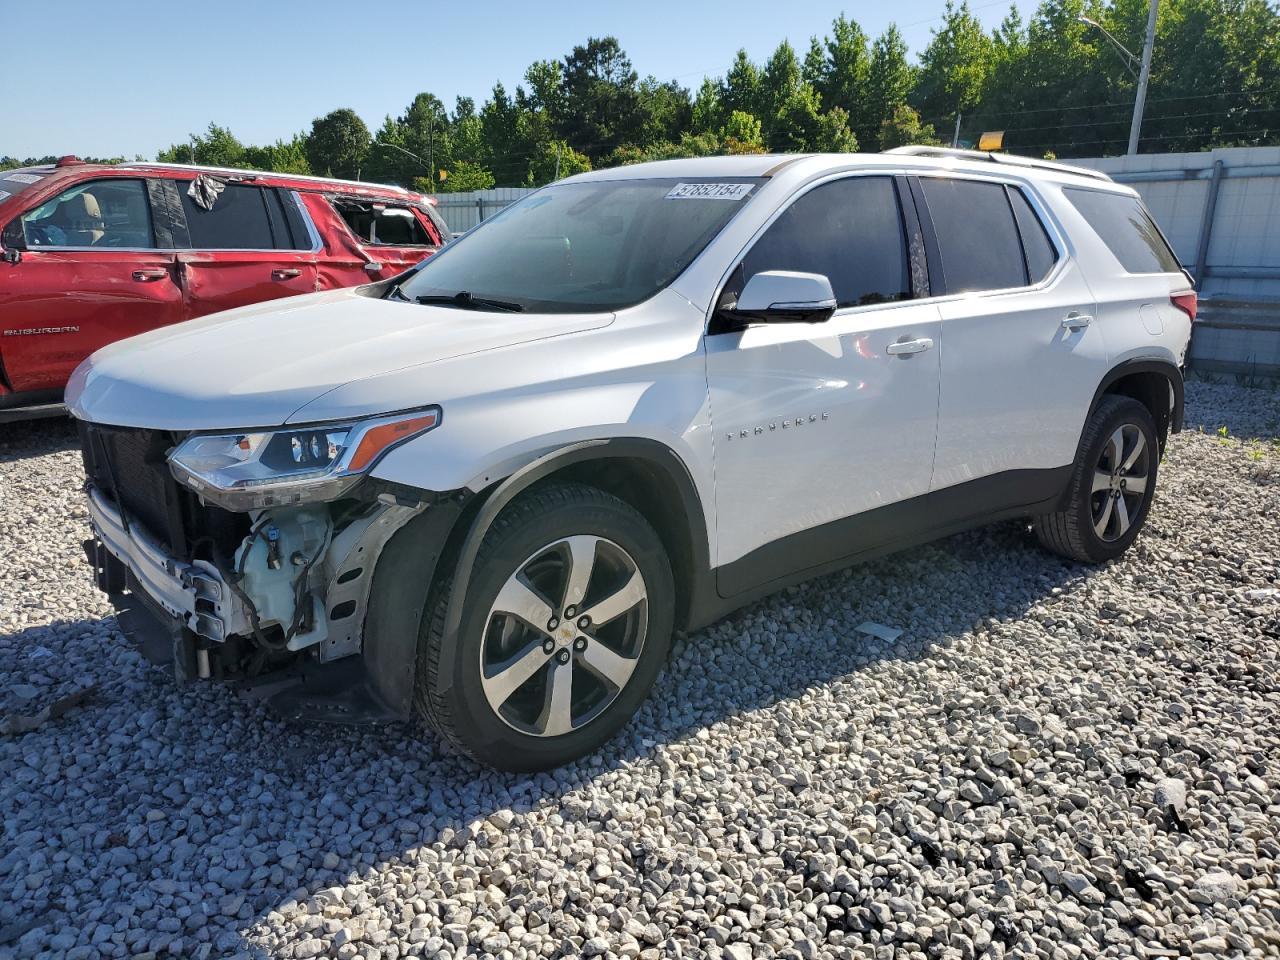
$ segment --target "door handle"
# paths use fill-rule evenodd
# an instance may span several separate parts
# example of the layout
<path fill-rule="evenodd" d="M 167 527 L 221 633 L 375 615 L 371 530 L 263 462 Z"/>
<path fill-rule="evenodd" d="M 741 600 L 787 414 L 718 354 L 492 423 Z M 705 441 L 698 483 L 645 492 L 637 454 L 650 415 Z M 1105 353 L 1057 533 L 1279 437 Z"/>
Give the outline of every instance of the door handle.
<path fill-rule="evenodd" d="M 889 355 L 898 356 L 908 356 L 924 352 L 935 346 L 932 338 L 920 338 L 912 340 L 900 341 L 888 345 L 886 351 Z"/>
<path fill-rule="evenodd" d="M 364 271 L 371 273 L 379 273 L 383 268 L 384 264 L 373 262 L 367 262 L 364 266 Z"/>
<path fill-rule="evenodd" d="M 132 271 L 132 280 L 139 282 L 151 282 L 166 279 L 169 275 L 168 270 L 163 268 L 148 268 Z"/>
<path fill-rule="evenodd" d="M 1065 317 L 1061 323 L 1062 328 L 1068 331 L 1075 332 L 1083 329 L 1090 325 L 1094 317 L 1088 315 L 1084 315 L 1076 312 L 1072 312 Z"/>
<path fill-rule="evenodd" d="M 275 281 L 282 281 L 299 277 L 301 270 L 293 268 L 287 268 L 285 269 L 273 269 L 271 272 L 271 278 Z"/>

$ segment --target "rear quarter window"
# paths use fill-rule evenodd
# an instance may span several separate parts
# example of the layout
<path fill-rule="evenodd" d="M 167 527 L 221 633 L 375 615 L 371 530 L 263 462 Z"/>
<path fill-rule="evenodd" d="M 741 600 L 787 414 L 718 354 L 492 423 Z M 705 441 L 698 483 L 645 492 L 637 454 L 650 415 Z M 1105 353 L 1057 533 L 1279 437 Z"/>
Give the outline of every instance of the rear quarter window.
<path fill-rule="evenodd" d="M 1125 271 L 1132 274 L 1182 272 L 1182 265 L 1159 231 L 1140 199 L 1127 195 L 1075 188 L 1065 188 L 1064 194 L 1117 259 Z"/>

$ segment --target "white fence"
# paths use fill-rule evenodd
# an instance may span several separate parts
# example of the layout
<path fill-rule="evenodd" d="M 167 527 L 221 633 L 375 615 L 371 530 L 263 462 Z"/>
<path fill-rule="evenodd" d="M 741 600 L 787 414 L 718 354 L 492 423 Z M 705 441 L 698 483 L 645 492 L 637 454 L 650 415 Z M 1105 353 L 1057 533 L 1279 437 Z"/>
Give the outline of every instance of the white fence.
<path fill-rule="evenodd" d="M 508 187 L 487 190 L 437 194 L 437 208 L 452 232 L 460 233 L 470 229 L 511 203 L 532 192 L 534 188 Z"/>

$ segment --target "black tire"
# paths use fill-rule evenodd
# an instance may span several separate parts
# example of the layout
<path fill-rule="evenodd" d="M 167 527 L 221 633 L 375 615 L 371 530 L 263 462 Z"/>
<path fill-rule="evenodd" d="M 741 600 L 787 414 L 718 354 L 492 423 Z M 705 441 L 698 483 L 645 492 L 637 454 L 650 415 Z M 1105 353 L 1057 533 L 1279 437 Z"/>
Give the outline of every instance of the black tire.
<path fill-rule="evenodd" d="M 1132 398 L 1105 394 L 1086 425 L 1071 476 L 1066 509 L 1036 517 L 1034 527 L 1040 543 L 1046 548 L 1063 556 L 1087 563 L 1100 563 L 1115 558 L 1125 551 L 1137 536 L 1147 516 L 1155 493 L 1160 451 L 1155 421 L 1147 407 Z M 1111 474 L 1114 483 L 1132 483 L 1134 478 L 1127 479 L 1112 469 L 1112 439 L 1119 431 L 1133 437 L 1140 433 L 1145 453 L 1145 484 L 1140 496 L 1113 489 L 1095 491 L 1094 474 Z M 1126 524 L 1121 530 L 1121 512 L 1114 504 L 1123 501 Z M 1112 500 L 1111 511 L 1106 511 L 1107 496 Z M 1103 524 L 1103 534 L 1096 529 L 1099 522 Z"/>
<path fill-rule="evenodd" d="M 614 736 L 645 699 L 669 651 L 674 615 L 674 586 L 669 560 L 656 533 L 640 513 L 619 498 L 590 486 L 567 483 L 536 487 L 514 499 L 496 518 L 477 555 L 454 650 L 444 658 L 444 620 L 453 583 L 441 581 L 429 599 L 419 642 L 415 701 L 419 710 L 440 734 L 478 761 L 508 771 L 532 771 L 550 769 L 586 755 Z M 489 616 L 500 592 L 516 574 L 531 569 L 530 561 L 567 537 L 599 537 L 609 543 L 596 554 L 597 558 L 616 545 L 644 579 L 643 629 L 629 677 L 621 686 L 609 685 L 594 673 L 585 674 L 577 647 L 556 648 L 553 658 L 571 654 L 575 696 L 580 685 L 590 694 L 594 684 L 606 690 L 595 713 L 568 733 L 536 735 L 517 729 L 490 704 L 481 675 L 489 644 L 502 639 L 506 623 L 495 626 Z M 551 674 L 539 674 L 517 689 L 515 696 L 529 702 L 545 696 L 544 712 L 552 709 Z M 510 618 L 524 645 L 559 641 L 527 626 L 527 622 Z"/>

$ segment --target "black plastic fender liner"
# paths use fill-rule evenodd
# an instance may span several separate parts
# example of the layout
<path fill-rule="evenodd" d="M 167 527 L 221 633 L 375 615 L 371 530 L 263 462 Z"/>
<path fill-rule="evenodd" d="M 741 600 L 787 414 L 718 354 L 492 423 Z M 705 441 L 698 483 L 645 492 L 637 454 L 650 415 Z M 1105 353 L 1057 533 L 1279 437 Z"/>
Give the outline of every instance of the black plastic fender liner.
<path fill-rule="evenodd" d="M 377 558 L 363 630 L 362 659 L 367 682 L 374 696 L 397 718 L 408 719 L 412 714 L 417 654 L 420 629 L 436 570 L 455 525 L 465 506 L 466 496 L 437 499 L 422 513 L 410 520 L 391 537 Z"/>
<path fill-rule="evenodd" d="M 1108 371 L 1096 390 L 1089 411 L 1090 416 L 1096 408 L 1101 398 L 1113 384 L 1127 376 L 1138 373 L 1157 373 L 1167 378 L 1173 393 L 1172 407 L 1169 412 L 1168 427 L 1170 433 L 1177 433 L 1182 430 L 1184 422 L 1184 378 L 1182 370 L 1169 360 L 1150 357 L 1138 357 L 1123 361 Z M 1161 419 L 1157 415 L 1157 424 Z"/>
<path fill-rule="evenodd" d="M 638 459 L 647 461 L 667 473 L 679 492 L 685 512 L 691 526 L 692 570 L 694 601 L 711 587 L 709 552 L 705 516 L 693 480 L 685 463 L 673 450 L 656 440 L 634 437 L 623 437 L 581 441 L 552 451 L 534 460 L 497 484 L 477 512 L 459 552 L 443 628 L 444 636 L 436 688 L 442 692 L 450 687 L 459 631 L 474 563 L 484 538 L 502 509 L 524 490 L 550 475 L 574 464 L 601 459 Z"/>

